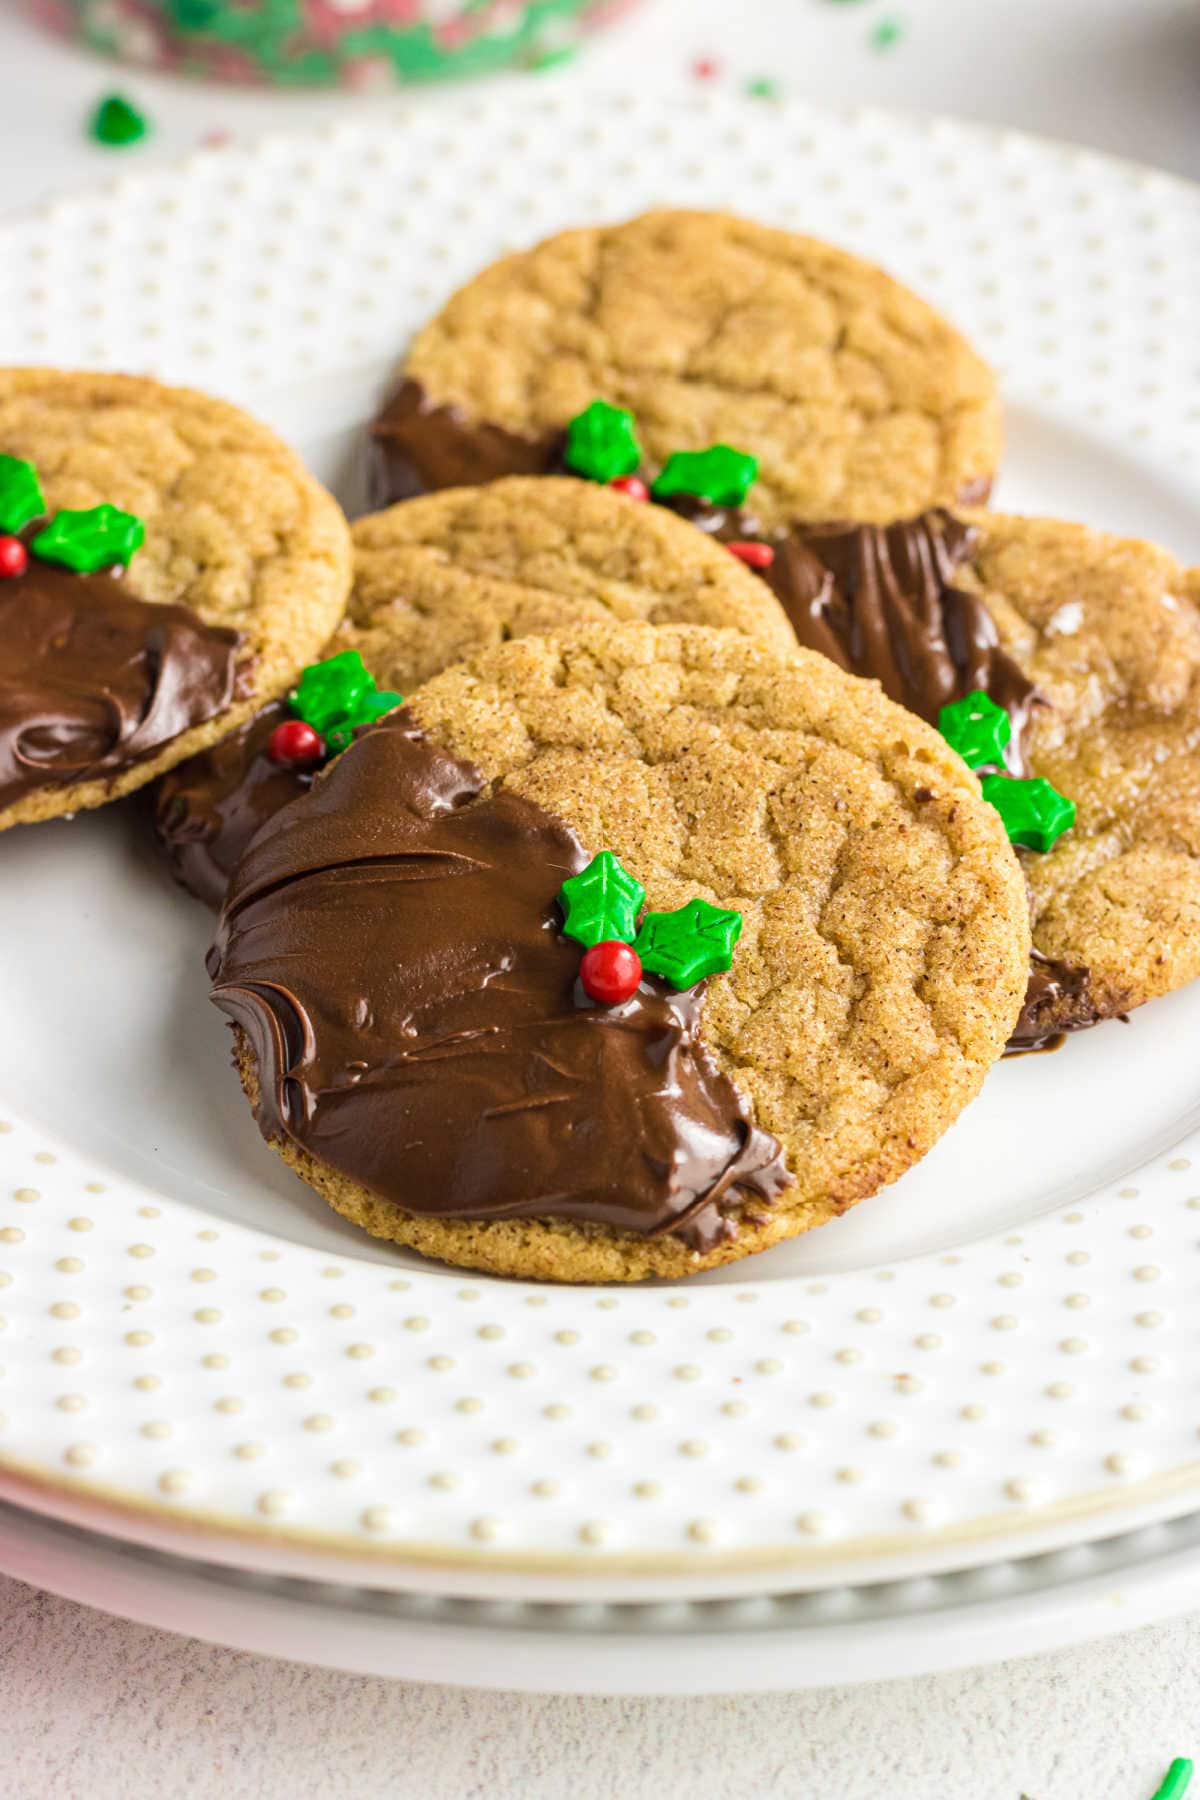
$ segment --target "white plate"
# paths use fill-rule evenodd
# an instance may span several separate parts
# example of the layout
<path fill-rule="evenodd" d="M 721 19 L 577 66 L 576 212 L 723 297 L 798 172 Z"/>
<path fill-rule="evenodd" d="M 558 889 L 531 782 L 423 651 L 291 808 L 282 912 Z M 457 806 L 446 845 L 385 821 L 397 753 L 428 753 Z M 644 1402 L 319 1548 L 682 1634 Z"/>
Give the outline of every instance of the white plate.
<path fill-rule="evenodd" d="M 563 1605 L 462 1600 L 243 1573 L 126 1544 L 0 1505 L 0 1571 L 128 1619 L 247 1651 L 364 1674 L 517 1691 L 636 1695 L 792 1691 L 938 1672 L 1051 1651 L 1180 1615 L 1200 1605 L 1200 1523 L 1194 1517 L 1060 1552 L 930 1578 L 796 1595 L 765 1595 L 732 1601 Z"/>
<path fill-rule="evenodd" d="M 360 1238 L 326 1211 L 259 1142 L 227 1063 L 225 1029 L 204 996 L 205 914 L 170 887 L 126 812 L 0 839 L 0 972 L 6 1004 L 0 1091 L 11 1130 L 0 1139 L 1 1489 L 11 1497 L 135 1536 L 206 1542 L 205 1555 L 310 1572 L 335 1557 L 398 1585 L 615 1596 L 816 1585 L 898 1568 L 957 1567 L 1193 1509 L 1200 1494 L 1195 1354 L 1200 1303 L 1200 1076 L 1184 1048 L 1200 1028 L 1200 988 L 990 1076 L 983 1096 L 919 1169 L 837 1225 L 689 1287 L 616 1292 L 547 1290 L 447 1272 Z M 724 102 L 529 102 L 524 96 L 197 157 L 174 172 L 131 177 L 0 228 L 0 358 L 147 368 L 225 392 L 272 418 L 347 493 L 358 429 L 400 345 L 449 288 L 498 251 L 570 222 L 626 214 L 652 201 L 734 205 L 872 253 L 950 310 L 1002 369 L 1010 412 L 1010 458 L 998 498 L 1154 535 L 1199 561 L 1200 371 L 1192 322 L 1200 277 L 1200 192 L 1184 184 L 1079 152 L 945 122 Z"/>

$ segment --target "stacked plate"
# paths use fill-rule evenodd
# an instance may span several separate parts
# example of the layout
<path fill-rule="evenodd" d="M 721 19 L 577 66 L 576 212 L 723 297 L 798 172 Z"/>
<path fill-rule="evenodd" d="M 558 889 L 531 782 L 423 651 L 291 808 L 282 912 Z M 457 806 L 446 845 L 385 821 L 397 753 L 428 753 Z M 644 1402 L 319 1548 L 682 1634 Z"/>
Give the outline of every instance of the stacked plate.
<path fill-rule="evenodd" d="M 509 1687 L 678 1692 L 855 1680 L 1042 1648 L 1200 1604 L 1200 1414 L 1194 1373 L 1200 1286 L 1200 1078 L 1182 1047 L 1200 1024 L 1200 993 L 1188 989 L 1061 1051 L 1000 1064 L 976 1104 L 918 1169 L 844 1221 L 711 1278 L 628 1291 L 550 1289 L 449 1272 L 361 1238 L 326 1211 L 259 1142 L 227 1062 L 224 1026 L 205 1001 L 206 914 L 167 884 L 132 812 L 6 835 L 0 908 L 6 1027 L 0 1047 L 0 1568 L 95 1604 L 217 1640 L 351 1668 Z M 1200 280 L 1200 194 L 1185 184 L 1071 150 L 943 122 L 709 101 L 675 104 L 473 103 L 311 138 L 204 154 L 171 173 L 128 177 L 0 228 L 0 360 L 141 369 L 228 395 L 280 427 L 354 508 L 358 434 L 406 337 L 452 287 L 499 251 L 575 221 L 625 216 L 654 201 L 733 207 L 831 238 L 883 262 L 954 317 L 1003 373 L 1012 438 L 1000 502 L 1152 536 L 1199 562 L 1200 374 L 1189 317 Z"/>

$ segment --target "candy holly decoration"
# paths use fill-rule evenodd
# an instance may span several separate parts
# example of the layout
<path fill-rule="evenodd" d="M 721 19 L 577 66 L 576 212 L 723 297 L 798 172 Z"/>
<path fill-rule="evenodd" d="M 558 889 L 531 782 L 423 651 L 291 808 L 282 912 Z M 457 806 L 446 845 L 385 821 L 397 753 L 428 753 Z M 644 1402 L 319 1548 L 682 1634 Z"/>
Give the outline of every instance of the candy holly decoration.
<path fill-rule="evenodd" d="M 725 548 L 747 566 L 759 572 L 765 571 L 773 565 L 776 555 L 775 548 L 768 544 L 753 540 L 726 541 Z"/>
<path fill-rule="evenodd" d="M 0 576 L 10 577 L 25 573 L 29 552 L 43 560 L 85 574 L 128 563 L 144 542 L 145 526 L 141 519 L 106 502 L 90 509 L 60 511 L 34 536 L 28 546 L 16 535 L 47 513 L 47 507 L 35 467 L 31 462 L 6 454 L 0 456 Z"/>
<path fill-rule="evenodd" d="M 598 398 L 568 422 L 563 460 L 573 473 L 611 486 L 636 500 L 664 500 L 677 494 L 698 497 L 723 508 L 741 506 L 758 473 L 757 458 L 720 443 L 702 451 L 672 453 L 650 489 L 636 473 L 642 458 L 633 413 Z M 754 569 L 765 570 L 774 560 L 774 548 L 750 542 L 736 542 L 727 547 Z"/>
<path fill-rule="evenodd" d="M 972 769 L 1003 764 L 1005 751 L 1011 739 L 1012 729 L 1010 716 L 982 690 L 976 690 L 940 709 L 937 728 L 950 745 Z"/>
<path fill-rule="evenodd" d="M 1076 803 L 1061 795 L 1045 778 L 1021 779 L 997 772 L 985 775 L 981 782 L 982 797 L 1000 813 L 1011 843 L 1043 853 L 1048 852 L 1063 833 L 1075 824 Z M 976 690 L 940 709 L 938 727 L 944 738 L 972 769 L 1002 766 L 1012 731 L 1010 716 L 982 690 Z"/>
<path fill-rule="evenodd" d="M 599 1005 L 621 1004 L 631 998 L 640 982 L 644 970 L 636 950 L 623 941 L 609 940 L 595 944 L 585 951 L 580 964 L 580 980 L 586 994 Z"/>
<path fill-rule="evenodd" d="M 633 944 L 646 971 L 662 975 L 677 989 L 688 987 L 709 975 L 730 968 L 734 948 L 742 929 L 742 918 L 738 912 L 718 908 L 697 897 L 671 913 L 647 912 Z"/>
<path fill-rule="evenodd" d="M 650 490 L 657 501 L 681 494 L 700 497 L 717 506 L 728 507 L 741 506 L 758 473 L 757 458 L 726 445 L 719 444 L 702 451 L 672 453 Z"/>
<path fill-rule="evenodd" d="M 281 767 L 296 769 L 314 768 L 324 759 L 326 748 L 324 740 L 310 725 L 299 719 L 283 720 L 274 727 L 267 741 L 266 754 L 271 761 Z"/>
<path fill-rule="evenodd" d="M 559 902 L 563 912 L 563 933 L 586 946 L 580 969 L 580 981 L 588 996 L 601 1005 L 619 1004 L 633 996 L 644 970 L 661 976 L 677 989 L 686 988 L 709 975 L 730 968 L 734 946 L 742 929 L 741 915 L 696 898 L 672 912 L 647 912 L 638 930 L 635 923 L 644 899 L 644 889 L 611 852 L 601 851 L 579 874 L 568 879 L 560 889 Z"/>
<path fill-rule="evenodd" d="M 624 870 L 614 853 L 603 851 L 596 855 L 583 871 L 563 883 L 559 897 L 564 916 L 562 932 L 588 948 L 612 940 L 631 942 L 635 934 L 637 914 L 645 898 L 644 886 Z"/>
<path fill-rule="evenodd" d="M 572 471 L 594 481 L 605 483 L 634 474 L 642 458 L 632 413 L 598 399 L 571 420 L 567 428 L 564 460 Z"/>
<path fill-rule="evenodd" d="M 57 513 L 49 524 L 33 538 L 30 547 L 34 555 L 45 561 L 59 564 L 79 573 L 94 573 L 104 568 L 127 565 L 144 542 L 146 526 L 136 516 L 105 503 L 86 510 L 64 510 Z"/>
<path fill-rule="evenodd" d="M 0 578 L 12 578 L 24 574 L 28 565 L 28 554 L 24 543 L 17 536 L 5 535 L 0 537 Z"/>
<path fill-rule="evenodd" d="M 46 515 L 46 505 L 34 465 L 26 460 L 8 455 L 0 455 L 0 534 L 17 534 L 34 520 Z"/>
<path fill-rule="evenodd" d="M 1018 779 L 998 774 L 984 776 L 981 784 L 983 798 L 999 812 L 1011 842 L 1022 847 L 1045 853 L 1052 849 L 1059 836 L 1072 827 L 1076 816 L 1076 803 L 1057 792 L 1045 778 Z"/>
<path fill-rule="evenodd" d="M 358 651 L 351 649 L 309 665 L 302 672 L 299 684 L 289 699 L 292 710 L 301 720 L 323 738 L 329 749 L 336 752 L 347 747 L 356 728 L 372 722 L 402 703 L 402 695 L 386 690 L 380 690 L 366 668 Z"/>

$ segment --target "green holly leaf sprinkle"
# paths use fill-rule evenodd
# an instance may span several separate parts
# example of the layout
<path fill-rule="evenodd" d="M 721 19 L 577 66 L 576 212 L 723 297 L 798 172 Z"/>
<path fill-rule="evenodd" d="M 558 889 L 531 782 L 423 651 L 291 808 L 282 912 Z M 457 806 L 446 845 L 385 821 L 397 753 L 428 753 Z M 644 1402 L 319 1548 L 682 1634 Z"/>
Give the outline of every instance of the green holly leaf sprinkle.
<path fill-rule="evenodd" d="M 330 752 L 337 753 L 347 748 L 357 728 L 373 722 L 403 703 L 403 696 L 390 690 L 379 690 L 357 650 L 350 649 L 309 665 L 302 672 L 299 684 L 289 698 L 292 711 L 321 734 Z"/>
<path fill-rule="evenodd" d="M 1044 778 L 1020 779 L 998 774 L 984 776 L 981 784 L 983 797 L 999 811 L 1011 843 L 1043 853 L 1052 849 L 1058 838 L 1075 824 L 1076 804 L 1061 794 Z"/>
<path fill-rule="evenodd" d="M 9 455 L 0 455 L 0 533 L 11 535 L 18 533 L 33 520 L 45 514 L 46 506 L 35 467 L 31 462 Z"/>
<path fill-rule="evenodd" d="M 631 412 L 597 399 L 568 423 L 564 459 L 571 471 L 597 482 L 606 483 L 636 471 L 641 460 L 641 451 L 636 436 L 634 416 Z"/>
<path fill-rule="evenodd" d="M 647 912 L 633 944 L 646 971 L 661 975 L 677 989 L 683 989 L 712 974 L 729 969 L 743 922 L 739 912 L 718 908 L 697 897 L 673 912 Z"/>
<path fill-rule="evenodd" d="M 145 528 L 142 520 L 109 504 L 105 503 L 86 510 L 61 510 L 33 539 L 30 546 L 32 553 L 43 560 L 62 565 L 80 573 L 91 573 L 117 565 L 127 565 L 145 540 Z"/>
<path fill-rule="evenodd" d="M 350 717 L 329 727 L 324 734 L 327 746 L 331 752 L 337 753 L 347 748 L 353 737 L 355 730 L 374 721 L 403 704 L 403 695 L 387 690 L 377 690 L 365 695 L 358 703 Z"/>
<path fill-rule="evenodd" d="M 976 690 L 940 709 L 937 728 L 951 746 L 971 768 L 1003 764 L 1005 750 L 1011 740 L 1012 726 L 1009 714 L 982 690 Z"/>
<path fill-rule="evenodd" d="M 702 451 L 672 453 L 652 487 L 654 499 L 665 499 L 678 493 L 700 497 L 719 507 L 741 506 L 758 473 L 757 458 L 723 444 L 719 444 Z"/>
<path fill-rule="evenodd" d="M 645 897 L 644 886 L 627 872 L 612 852 L 602 850 L 580 873 L 564 881 L 558 895 L 563 914 L 562 933 L 589 948 L 598 943 L 616 940 L 630 942 L 634 940 L 637 916 Z"/>
<path fill-rule="evenodd" d="M 365 697 L 374 691 L 375 685 L 357 649 L 350 649 L 306 666 L 290 701 L 293 711 L 323 736 L 327 735 L 330 728 L 347 723 Z"/>
<path fill-rule="evenodd" d="M 394 691 L 377 689 L 363 698 L 357 709 L 355 724 L 359 725 L 373 722 L 404 703 L 404 696 Z"/>
<path fill-rule="evenodd" d="M 124 147 L 140 140 L 147 135 L 149 128 L 147 118 L 122 95 L 111 94 L 102 99 L 91 118 L 90 132 L 94 140 L 108 147 Z"/>

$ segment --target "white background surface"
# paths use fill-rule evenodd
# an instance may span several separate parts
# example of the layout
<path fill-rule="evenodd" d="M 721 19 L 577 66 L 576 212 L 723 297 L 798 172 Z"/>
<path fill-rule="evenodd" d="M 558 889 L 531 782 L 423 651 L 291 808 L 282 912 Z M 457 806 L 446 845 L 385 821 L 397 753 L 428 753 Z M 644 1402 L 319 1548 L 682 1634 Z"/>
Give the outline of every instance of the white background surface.
<path fill-rule="evenodd" d="M 1173 1754 L 1200 1752 L 1200 1619 L 1155 1629 L 1089 1649 L 987 1671 L 790 1698 L 642 1702 L 494 1697 L 325 1674 L 190 1644 L 0 1582 L 0 1797 L 106 1800 L 111 1796 L 339 1795 L 504 1800 L 674 1800 L 674 1796 L 929 1800 L 1147 1800 Z M 722 88 L 765 73 L 794 95 L 954 112 L 1080 141 L 1200 177 L 1200 6 L 1193 0 L 871 0 L 840 5 L 818 0 L 655 0 L 572 69 L 538 82 L 690 88 L 692 57 L 713 55 Z M 361 100 L 236 94 L 121 77 L 79 53 L 43 40 L 10 0 L 0 12 L 0 69 L 8 76 L 0 122 L 4 199 L 17 204 L 189 148 L 211 130 L 287 129 Z M 81 120 L 103 91 L 117 84 L 140 100 L 158 127 L 153 142 L 116 158 L 85 139 Z M 887 13 L 904 19 L 905 37 L 885 55 L 868 48 L 869 30 Z M 436 106 L 436 90 L 411 103 Z"/>

